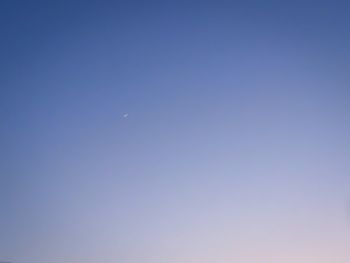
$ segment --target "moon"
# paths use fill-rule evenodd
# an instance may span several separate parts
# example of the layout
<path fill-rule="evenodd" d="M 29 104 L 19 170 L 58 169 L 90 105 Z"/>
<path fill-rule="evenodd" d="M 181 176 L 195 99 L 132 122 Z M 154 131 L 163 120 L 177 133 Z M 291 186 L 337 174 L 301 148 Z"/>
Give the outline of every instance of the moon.
<path fill-rule="evenodd" d="M 130 114 L 127 113 L 123 114 L 123 118 L 127 118 L 129 115 Z"/>

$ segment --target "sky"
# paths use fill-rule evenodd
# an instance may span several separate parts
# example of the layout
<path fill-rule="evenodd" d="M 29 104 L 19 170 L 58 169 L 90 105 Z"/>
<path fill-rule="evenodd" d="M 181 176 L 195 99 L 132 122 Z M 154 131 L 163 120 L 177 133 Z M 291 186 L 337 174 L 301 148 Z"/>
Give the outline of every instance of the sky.
<path fill-rule="evenodd" d="M 1 120 L 0 217 L 0 260 L 16 263 L 74 263 L 78 262 L 169 263 L 346 263 L 350 262 L 350 147 L 349 143 L 350 125 L 350 56 L 349 5 L 344 1 L 104 1 L 5 1 L 0 2 L 0 116 Z"/>

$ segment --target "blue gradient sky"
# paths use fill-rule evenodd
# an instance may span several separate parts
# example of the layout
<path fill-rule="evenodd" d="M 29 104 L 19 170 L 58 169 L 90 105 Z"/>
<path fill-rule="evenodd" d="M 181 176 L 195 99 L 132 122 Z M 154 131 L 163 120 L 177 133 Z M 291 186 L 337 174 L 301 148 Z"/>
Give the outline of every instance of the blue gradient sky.
<path fill-rule="evenodd" d="M 173 263 L 346 263 L 350 262 L 350 167 L 349 162 L 350 102 L 350 30 L 349 5 L 335 1 L 313 3 L 286 1 L 200 1 L 174 2 L 120 1 L 5 1 L 0 3 L 0 70 L 2 139 L 0 187 L 0 259 L 20 263 L 74 263 L 78 262 Z"/>

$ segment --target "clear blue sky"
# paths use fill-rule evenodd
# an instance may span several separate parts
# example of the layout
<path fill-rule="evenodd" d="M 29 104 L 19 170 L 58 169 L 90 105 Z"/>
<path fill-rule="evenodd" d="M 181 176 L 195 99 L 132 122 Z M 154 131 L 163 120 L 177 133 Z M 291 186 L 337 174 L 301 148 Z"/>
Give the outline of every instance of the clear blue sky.
<path fill-rule="evenodd" d="M 97 262 L 144 263 L 297 263 L 350 263 L 350 167 L 349 162 L 350 102 L 350 30 L 349 4 L 336 1 L 318 1 L 313 3 L 289 1 L 16 1 L 3 0 L 0 4 L 0 73 L 1 130 L 0 211 L 0 259 L 17 263 L 93 263 Z"/>

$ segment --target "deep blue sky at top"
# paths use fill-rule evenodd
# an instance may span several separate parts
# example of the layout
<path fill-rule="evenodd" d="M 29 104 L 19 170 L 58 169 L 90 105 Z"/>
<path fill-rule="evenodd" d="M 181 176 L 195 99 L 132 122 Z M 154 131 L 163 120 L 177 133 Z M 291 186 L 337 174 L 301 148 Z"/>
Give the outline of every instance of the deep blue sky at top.
<path fill-rule="evenodd" d="M 242 70 L 256 54 L 241 54 L 252 50 L 261 55 L 274 45 L 286 47 L 286 51 L 297 56 L 300 49 L 315 59 L 315 63 L 320 65 L 320 73 L 336 72 L 339 76 L 339 83 L 346 74 L 349 61 L 349 17 L 347 13 L 349 6 L 345 1 L 306 1 L 162 1 L 2 1 L 1 6 L 0 78 L 2 107 L 6 127 L 2 133 L 14 135 L 16 130 L 26 129 L 35 119 L 52 118 L 44 115 L 33 117 L 45 108 L 45 104 L 66 106 L 68 115 L 76 101 L 68 101 L 72 96 L 83 93 L 88 104 L 90 98 L 102 94 L 95 106 L 107 107 L 115 104 L 123 105 L 117 110 L 126 111 L 124 107 L 149 107 L 152 102 L 165 103 L 186 97 L 196 96 L 198 100 L 213 95 L 215 89 L 231 94 L 221 83 L 206 86 L 196 85 L 184 85 L 186 77 L 212 81 L 209 76 L 217 76 L 219 82 L 221 72 L 227 74 L 232 70 L 232 78 L 240 79 L 243 74 Z M 76 54 L 67 64 L 56 62 L 57 70 L 51 80 L 38 82 L 25 76 L 31 75 L 45 79 L 47 69 L 51 67 L 51 56 L 60 56 L 59 52 L 66 49 Z M 178 69 L 178 79 L 166 85 L 152 83 L 148 76 L 172 74 Z M 345 99 L 341 94 L 346 93 L 345 87 L 334 87 L 334 93 Z M 219 65 L 231 60 L 235 61 L 229 69 Z M 191 66 L 194 62 L 198 65 L 199 71 L 192 75 Z M 146 83 L 143 87 L 132 82 L 137 78 Z M 238 85 L 234 89 L 237 95 L 246 88 Z M 41 62 L 41 57 L 47 57 L 47 61 Z M 74 41 L 80 38 L 87 42 Z M 68 80 L 57 80 L 61 76 Z"/>
<path fill-rule="evenodd" d="M 136 1 L 4 1 L 1 4 L 1 89 L 8 118 L 15 119 L 16 112 L 31 111 L 33 105 L 38 101 L 44 101 L 50 96 L 59 98 L 73 92 L 85 91 L 94 93 L 95 85 L 92 89 L 82 84 L 56 88 L 51 85 L 18 84 L 11 80 L 21 81 L 21 72 L 29 67 L 45 70 L 45 65 L 35 64 L 38 56 L 50 56 L 60 48 L 64 48 L 70 39 L 95 30 L 95 36 L 86 39 L 87 43 L 75 43 L 74 49 L 83 53 L 72 62 L 77 79 L 84 78 L 86 82 L 98 80 L 100 89 L 109 89 L 111 100 L 119 99 L 127 102 L 133 92 L 140 94 L 137 98 L 157 100 L 157 95 L 162 96 L 162 92 L 179 94 L 197 92 L 197 88 L 181 90 L 180 84 L 175 88 L 160 87 L 161 91 L 154 87 L 141 88 L 124 85 L 115 86 L 103 85 L 103 79 L 114 78 L 134 78 L 139 73 L 141 78 L 154 68 L 161 74 L 165 67 L 182 63 L 184 69 L 182 73 L 186 73 L 186 65 L 195 61 L 203 65 L 224 60 L 227 52 L 235 49 L 237 53 L 232 55 L 240 61 L 240 49 L 245 48 L 260 48 L 262 52 L 271 44 L 265 37 L 269 35 L 279 37 L 272 40 L 285 46 L 290 44 L 291 48 L 303 48 L 321 60 L 324 70 L 338 71 L 344 75 L 349 58 L 348 49 L 350 39 L 348 30 L 349 20 L 347 13 L 349 6 L 345 1 L 336 2 L 324 1 L 313 2 L 275 1 L 199 1 L 154 1 L 148 2 Z M 98 77 L 92 77 L 91 72 L 97 72 Z M 220 67 L 211 69 L 221 71 Z M 133 98 L 136 104 L 138 99 Z M 91 53 L 87 56 L 84 52 Z M 201 87 L 201 92 L 206 88 Z"/>

